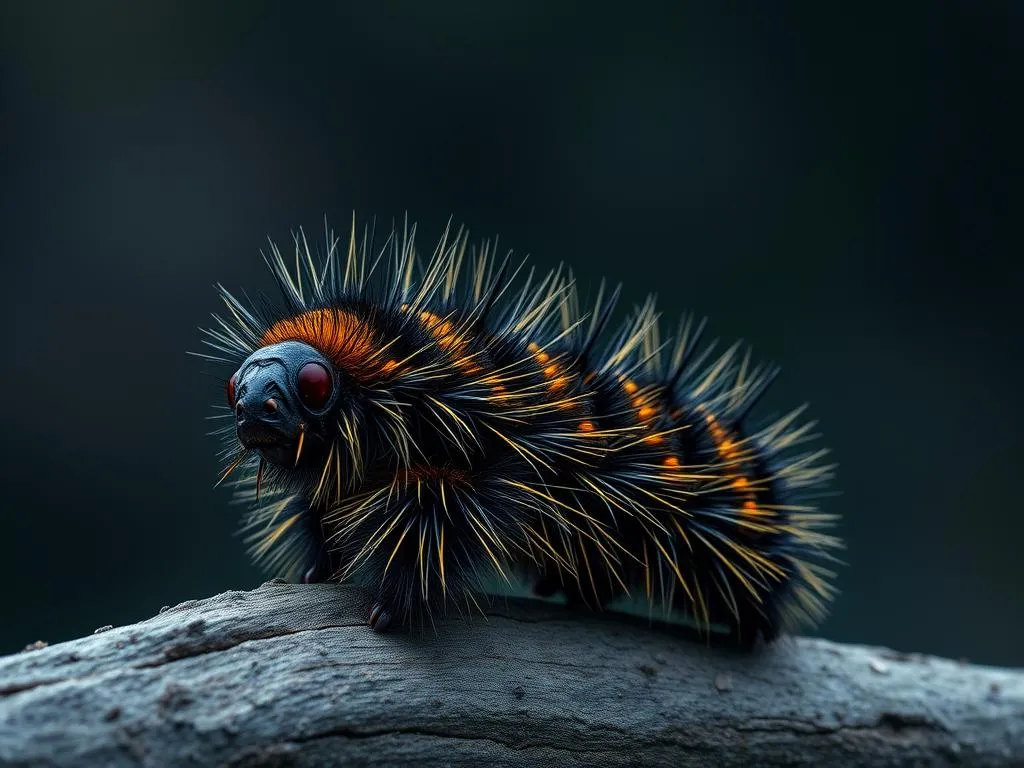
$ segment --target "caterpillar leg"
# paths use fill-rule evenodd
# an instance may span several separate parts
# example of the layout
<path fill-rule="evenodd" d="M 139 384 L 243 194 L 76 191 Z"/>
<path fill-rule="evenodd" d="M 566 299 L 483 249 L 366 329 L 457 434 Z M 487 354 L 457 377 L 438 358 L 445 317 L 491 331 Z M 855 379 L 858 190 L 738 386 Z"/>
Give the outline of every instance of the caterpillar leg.
<path fill-rule="evenodd" d="M 543 598 L 550 598 L 562 590 L 562 586 L 560 581 L 552 577 L 542 577 L 535 582 L 532 588 L 532 592 L 535 596 Z"/>
<path fill-rule="evenodd" d="M 303 566 L 301 572 L 301 582 L 305 584 L 321 583 L 330 581 L 333 574 L 331 559 L 321 520 L 324 511 L 305 502 L 300 523 L 302 528 L 304 548 L 303 559 Z"/>
<path fill-rule="evenodd" d="M 470 477 L 468 471 L 444 466 L 405 470 L 391 483 L 350 497 L 324 517 L 332 560 L 340 566 L 336 576 L 341 581 L 350 579 L 370 589 L 374 598 L 367 623 L 378 632 L 396 625 L 426 628 L 453 609 L 461 613 L 476 608 L 471 593 L 487 579 L 510 574 L 514 560 L 527 550 L 516 514 L 526 515 L 528 499 L 519 502 L 514 489 L 494 485 L 484 472 Z"/>
<path fill-rule="evenodd" d="M 293 582 L 317 583 L 330 581 L 337 565 L 332 560 L 321 521 L 322 511 L 312 506 L 304 496 L 296 494 L 258 501 L 254 490 L 249 490 L 249 496 L 254 503 L 247 515 L 243 530 L 249 534 L 247 538 L 251 552 L 256 560 L 274 573 Z"/>
<path fill-rule="evenodd" d="M 311 584 L 322 583 L 328 581 L 330 573 L 329 569 L 326 565 L 326 558 L 317 558 L 315 562 L 306 569 L 303 574 L 301 580 L 302 584 Z"/>
<path fill-rule="evenodd" d="M 374 631 L 382 633 L 387 630 L 391 623 L 392 614 L 384 604 L 379 602 L 374 604 L 370 611 L 369 620 L 369 625 Z"/>
<path fill-rule="evenodd" d="M 322 534 L 318 536 L 319 541 L 310 546 L 306 559 L 306 568 L 302 573 L 302 584 L 322 584 L 330 581 L 333 570 L 331 566 L 331 558 Z"/>

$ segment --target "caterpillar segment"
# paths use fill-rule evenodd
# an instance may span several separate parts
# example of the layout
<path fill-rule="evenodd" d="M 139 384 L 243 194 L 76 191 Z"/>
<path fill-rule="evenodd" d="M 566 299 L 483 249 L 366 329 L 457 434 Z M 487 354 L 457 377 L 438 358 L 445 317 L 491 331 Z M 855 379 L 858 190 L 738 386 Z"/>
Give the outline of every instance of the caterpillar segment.
<path fill-rule="evenodd" d="M 592 306 L 583 311 L 572 273 L 563 267 L 542 275 L 523 260 L 496 257 L 495 246 L 470 247 L 467 233 L 447 230 L 429 258 L 417 256 L 414 225 L 392 231 L 378 248 L 369 229 L 357 235 L 354 218 L 347 247 L 328 233 L 325 251 L 317 256 L 300 231 L 291 264 L 273 244 L 265 258 L 278 282 L 282 301 L 243 302 L 218 285 L 226 310 L 206 332 L 207 358 L 228 366 L 222 474 L 247 510 L 243 527 L 254 558 L 272 571 L 298 581 L 357 581 L 376 595 L 369 624 L 381 631 L 393 623 L 424 627 L 443 614 L 478 610 L 482 586 L 528 579 L 541 596 L 562 592 L 572 604 L 599 611 L 620 598 L 643 600 L 651 610 L 686 619 L 704 637 L 744 645 L 820 622 L 833 595 L 831 565 L 839 540 L 828 533 L 836 520 L 817 506 L 833 475 L 802 408 L 766 424 L 752 421 L 754 406 L 776 375 L 736 345 L 715 356 L 714 345 L 700 344 L 705 325 L 684 317 L 673 338 L 661 339 L 661 320 L 652 297 L 615 330 L 612 321 L 620 293 L 602 286 Z"/>

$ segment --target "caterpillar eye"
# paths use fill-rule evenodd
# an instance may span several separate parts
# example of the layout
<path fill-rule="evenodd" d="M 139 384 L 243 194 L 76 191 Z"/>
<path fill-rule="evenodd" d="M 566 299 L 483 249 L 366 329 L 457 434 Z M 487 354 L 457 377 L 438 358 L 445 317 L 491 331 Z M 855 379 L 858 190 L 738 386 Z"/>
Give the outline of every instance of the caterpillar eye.
<path fill-rule="evenodd" d="M 226 391 L 228 403 L 231 408 L 235 408 L 236 399 L 237 373 L 232 375 L 227 382 L 226 387 Z"/>
<path fill-rule="evenodd" d="M 316 362 L 308 362 L 298 371 L 297 382 L 298 394 L 304 405 L 313 410 L 320 410 L 327 404 L 332 392 L 332 379 L 330 374 L 324 366 Z"/>

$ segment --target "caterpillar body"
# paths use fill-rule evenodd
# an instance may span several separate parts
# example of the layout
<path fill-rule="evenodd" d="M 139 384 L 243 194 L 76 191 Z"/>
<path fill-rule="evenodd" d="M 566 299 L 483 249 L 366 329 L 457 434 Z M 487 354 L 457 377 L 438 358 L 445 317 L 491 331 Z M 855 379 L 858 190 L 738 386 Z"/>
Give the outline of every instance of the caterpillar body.
<path fill-rule="evenodd" d="M 571 271 L 561 268 L 542 275 L 511 254 L 499 260 L 492 244 L 471 248 L 466 233 L 447 230 L 428 259 L 417 256 L 414 225 L 392 230 L 381 246 L 353 221 L 347 249 L 328 233 L 322 253 L 312 250 L 300 230 L 291 266 L 275 245 L 265 257 L 284 300 L 242 301 L 218 284 L 227 311 L 204 333 L 210 359 L 227 365 L 223 471 L 247 509 L 243 527 L 256 560 L 294 581 L 358 581 L 376 597 L 368 622 L 379 631 L 394 623 L 423 624 L 442 614 L 480 608 L 475 596 L 483 584 L 526 582 L 541 596 L 563 593 L 570 603 L 599 610 L 624 595 L 686 619 L 708 638 L 715 627 L 726 642 L 745 646 L 820 622 L 833 595 L 831 552 L 842 543 L 828 532 L 836 520 L 816 506 L 834 473 L 801 408 L 758 426 L 751 413 L 778 369 L 756 364 L 738 344 L 718 353 L 700 341 L 706 324 L 684 316 L 673 337 L 663 339 L 659 314 L 651 297 L 614 330 L 611 320 L 620 292 L 602 287 L 584 312 Z"/>

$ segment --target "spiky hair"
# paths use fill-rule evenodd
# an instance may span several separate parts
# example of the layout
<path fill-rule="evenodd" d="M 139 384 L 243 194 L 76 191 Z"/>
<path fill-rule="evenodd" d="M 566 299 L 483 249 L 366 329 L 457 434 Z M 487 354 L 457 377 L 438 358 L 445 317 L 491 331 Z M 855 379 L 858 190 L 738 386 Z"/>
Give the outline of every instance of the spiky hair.
<path fill-rule="evenodd" d="M 750 415 L 778 370 L 757 364 L 737 343 L 715 357 L 713 344 L 701 346 L 705 324 L 685 316 L 665 340 L 653 297 L 634 310 L 616 332 L 610 328 L 620 291 L 602 284 L 588 312 L 582 312 L 573 273 L 563 267 L 541 275 L 523 259 L 496 258 L 496 245 L 470 248 L 467 232 L 446 230 L 428 260 L 417 258 L 414 225 L 402 224 L 376 246 L 370 228 L 358 235 L 354 218 L 347 250 L 328 232 L 323 253 L 313 251 L 300 230 L 292 266 L 273 243 L 264 257 L 280 286 L 283 302 L 240 300 L 218 285 L 227 310 L 206 333 L 210 359 L 233 368 L 267 344 L 300 340 L 328 358 L 351 386 L 332 415 L 331 439 L 317 467 L 266 467 L 256 454 L 242 448 L 228 422 L 223 456 L 247 511 L 245 526 L 255 556 L 272 570 L 297 579 L 320 557 L 325 579 L 360 581 L 374 589 L 379 603 L 407 623 L 471 603 L 480 584 L 531 578 L 542 594 L 562 590 L 572 601 L 600 609 L 620 596 L 641 597 L 653 608 L 688 618 L 704 631 L 719 624 L 740 642 L 819 622 L 832 595 L 829 551 L 841 544 L 825 532 L 835 520 L 816 505 L 833 473 L 823 450 L 803 447 L 816 437 L 801 408 L 759 426 Z"/>

